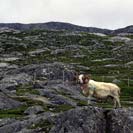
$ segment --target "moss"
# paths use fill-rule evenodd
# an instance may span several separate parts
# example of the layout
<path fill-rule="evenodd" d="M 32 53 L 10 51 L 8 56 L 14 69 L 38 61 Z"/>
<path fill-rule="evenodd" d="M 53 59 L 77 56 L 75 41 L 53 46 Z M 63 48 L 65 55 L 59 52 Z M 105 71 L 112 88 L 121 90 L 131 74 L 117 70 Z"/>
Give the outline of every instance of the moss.
<path fill-rule="evenodd" d="M 80 101 L 80 99 L 77 103 L 77 106 L 87 106 L 87 104 L 88 106 L 87 101 Z"/>
<path fill-rule="evenodd" d="M 22 86 L 18 86 L 16 90 L 16 94 L 20 96 L 21 95 L 25 95 L 26 93 L 39 95 L 39 91 L 33 88 L 33 85 L 20 85 Z"/>
<path fill-rule="evenodd" d="M 122 96 L 126 96 L 133 97 L 133 87 L 131 85 L 130 87 L 126 86 L 122 86 L 121 89 L 121 94 Z"/>
<path fill-rule="evenodd" d="M 27 97 L 16 97 L 18 98 L 13 98 L 21 102 L 25 102 L 27 106 L 38 105 L 42 105 L 43 106 L 44 105 L 43 102 L 36 100 L 31 99 Z"/>
<path fill-rule="evenodd" d="M 58 113 L 59 112 L 63 112 L 71 109 L 74 108 L 73 106 L 65 104 L 61 104 L 63 105 L 54 106 L 52 109 L 52 112 Z"/>
<path fill-rule="evenodd" d="M 45 131 L 45 133 L 49 133 L 50 129 L 53 127 L 53 123 L 48 120 L 41 120 L 43 121 L 39 121 L 39 123 L 31 125 L 29 128 L 30 129 L 39 129 L 39 132 Z"/>
<path fill-rule="evenodd" d="M 27 106 L 23 106 L 13 109 L 4 110 L 0 110 L 0 118 L 16 118 L 23 117 L 24 116 L 23 112 L 27 109 Z"/>

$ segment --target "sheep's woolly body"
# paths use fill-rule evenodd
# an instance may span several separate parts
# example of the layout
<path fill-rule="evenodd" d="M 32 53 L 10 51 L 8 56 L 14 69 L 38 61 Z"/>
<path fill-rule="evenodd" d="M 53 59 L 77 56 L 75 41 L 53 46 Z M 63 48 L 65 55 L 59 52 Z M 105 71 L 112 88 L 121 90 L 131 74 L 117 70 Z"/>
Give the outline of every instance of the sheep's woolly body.
<path fill-rule="evenodd" d="M 118 104 L 118 107 L 121 107 L 119 96 L 120 92 L 120 88 L 115 84 L 111 83 L 99 82 L 89 79 L 89 77 L 87 77 L 82 74 L 80 75 L 79 76 L 79 81 L 81 84 L 82 93 L 86 96 L 88 97 L 88 104 L 90 104 L 90 99 L 93 97 L 100 99 L 105 99 L 109 97 L 113 97 L 112 98 L 114 102 L 114 107 L 117 107 Z M 87 79 L 88 81 L 86 84 Z"/>
<path fill-rule="evenodd" d="M 112 83 L 110 83 L 98 82 L 93 80 L 89 80 L 88 87 L 90 90 L 91 91 L 92 90 L 93 91 L 94 89 L 94 95 L 96 95 L 96 97 L 100 98 L 104 98 L 108 96 L 113 96 L 116 95 L 117 97 L 120 91 L 120 88 L 116 85 Z"/>

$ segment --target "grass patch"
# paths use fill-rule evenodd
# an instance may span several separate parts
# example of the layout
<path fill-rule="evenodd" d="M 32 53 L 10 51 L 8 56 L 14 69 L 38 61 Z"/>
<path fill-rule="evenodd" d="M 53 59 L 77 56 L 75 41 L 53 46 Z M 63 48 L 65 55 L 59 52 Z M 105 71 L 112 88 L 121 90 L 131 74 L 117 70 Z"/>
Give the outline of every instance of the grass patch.
<path fill-rule="evenodd" d="M 27 106 L 23 106 L 13 109 L 4 110 L 0 110 L 0 118 L 16 118 L 23 117 L 24 116 L 23 112 L 27 109 Z"/>
<path fill-rule="evenodd" d="M 73 106 L 65 104 L 60 105 L 51 107 L 51 110 L 50 111 L 55 113 L 62 112 L 69 110 L 75 107 L 73 107 Z"/>
<path fill-rule="evenodd" d="M 77 106 L 87 106 L 87 104 L 88 106 L 87 101 L 80 101 L 80 99 L 77 103 Z M 76 99 L 76 101 L 77 101 L 77 100 Z"/>
<path fill-rule="evenodd" d="M 39 132 L 44 131 L 46 132 L 44 133 L 49 133 L 50 129 L 53 127 L 53 123 L 49 122 L 49 120 L 43 120 L 39 122 L 39 123 L 31 125 L 29 128 L 30 129 L 37 129 L 38 127 L 39 131 Z"/>
<path fill-rule="evenodd" d="M 13 98 L 21 102 L 25 102 L 27 105 L 28 106 L 39 105 L 43 106 L 45 104 L 43 102 L 36 100 L 31 99 L 27 97 L 16 97 L 18 98 Z"/>
<path fill-rule="evenodd" d="M 39 95 L 39 91 L 35 89 L 34 89 L 32 85 L 25 85 L 23 86 L 24 85 L 17 87 L 16 92 L 16 93 L 18 96 L 23 95 L 25 95 L 27 93 L 32 94 Z"/>

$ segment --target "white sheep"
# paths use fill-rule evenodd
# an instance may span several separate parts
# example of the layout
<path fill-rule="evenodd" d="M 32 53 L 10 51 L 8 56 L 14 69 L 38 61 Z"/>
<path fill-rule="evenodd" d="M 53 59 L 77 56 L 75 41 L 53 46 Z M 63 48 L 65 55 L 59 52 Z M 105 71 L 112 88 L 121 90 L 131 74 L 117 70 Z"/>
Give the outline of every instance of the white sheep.
<path fill-rule="evenodd" d="M 90 104 L 90 101 L 92 97 L 94 97 L 100 99 L 108 99 L 106 98 L 110 97 L 112 98 L 114 103 L 114 107 L 116 108 L 118 104 L 118 107 L 121 107 L 119 96 L 120 94 L 120 89 L 117 85 L 112 83 L 98 82 L 91 79 L 90 78 L 88 75 L 82 75 L 84 74 L 78 76 L 80 77 L 78 78 L 81 85 L 82 93 L 86 96 L 88 97 L 88 104 Z"/>

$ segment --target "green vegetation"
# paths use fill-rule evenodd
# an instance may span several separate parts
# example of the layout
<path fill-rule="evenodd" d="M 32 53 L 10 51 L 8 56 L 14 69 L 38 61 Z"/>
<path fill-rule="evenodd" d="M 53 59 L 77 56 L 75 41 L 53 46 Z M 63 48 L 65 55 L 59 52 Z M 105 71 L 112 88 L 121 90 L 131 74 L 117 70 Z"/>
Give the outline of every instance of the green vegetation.
<path fill-rule="evenodd" d="M 24 112 L 27 108 L 27 106 L 22 106 L 14 109 L 0 110 L 0 118 L 20 118 L 24 116 Z"/>
<path fill-rule="evenodd" d="M 24 96 L 20 97 L 22 96 L 15 98 L 13 98 L 21 102 L 27 103 L 26 104 L 27 106 L 40 105 L 44 106 L 42 105 L 44 105 L 43 102 L 36 100 L 34 100 L 30 98 Z"/>
<path fill-rule="evenodd" d="M 16 94 L 19 95 L 32 94 L 40 95 L 39 94 L 38 89 L 37 91 L 34 87 L 33 89 L 33 85 L 21 85 L 23 86 L 18 86 L 16 90 Z"/>
<path fill-rule="evenodd" d="M 80 72 L 90 73 L 93 79 L 100 81 L 111 82 L 115 79 L 121 82 L 116 83 L 121 87 L 121 99 L 125 107 L 133 104 L 128 104 L 123 102 L 123 101 L 133 101 L 132 96 L 133 98 L 133 80 L 130 80 L 130 85 L 128 85 L 128 78 L 133 79 L 132 74 L 133 76 L 133 65 L 126 65 L 126 63 L 132 61 L 133 57 L 132 53 L 133 53 L 132 49 L 126 45 L 121 41 L 115 41 L 117 42 L 110 41 L 110 38 L 115 36 L 104 36 L 104 37 L 91 34 L 83 32 L 77 33 L 73 33 L 69 31 L 59 31 L 37 30 L 30 30 L 28 31 L 24 31 L 16 33 L 9 32 L 1 33 L 0 32 L 1 47 L 3 50 L 0 54 L 8 54 L 14 52 L 19 52 L 22 54 L 22 58 L 18 60 L 9 62 L 7 62 L 11 64 L 15 64 L 19 66 L 23 66 L 31 64 L 40 64 L 46 62 L 53 62 L 57 61 L 69 64 L 71 63 L 75 64 L 74 69 Z M 24 86 L 18 86 L 16 92 L 17 96 L 23 96 L 26 94 L 31 94 L 40 95 L 36 88 L 35 90 L 32 85 L 26 85 Z M 41 102 L 35 101 L 22 97 L 17 99 L 24 102 L 26 102 L 28 106 L 38 104 L 43 105 Z M 43 49 L 48 47 L 48 51 L 43 52 L 32 56 L 29 52 L 34 51 L 38 49 Z M 62 105 L 57 108 L 52 107 L 53 111 L 64 111 L 70 108 L 66 105 Z M 52 56 L 51 52 L 58 49 L 65 49 L 65 51 L 61 53 L 53 54 Z M 78 101 L 78 105 L 83 107 L 87 103 L 83 101 Z M 69 94 L 65 94 L 65 92 L 57 92 L 60 94 L 72 99 Z M 101 103 L 100 106 L 106 107 L 104 106 L 110 107 L 110 104 L 102 105 Z M 48 111 L 50 107 L 44 106 L 45 110 Z M 126 36 L 133 39 L 133 35 Z M 86 69 L 83 67 L 87 67 L 90 69 Z M 79 65 L 84 66 L 79 68 Z M 122 49 L 124 46 L 125 45 L 125 49 Z"/>
<path fill-rule="evenodd" d="M 29 128 L 30 129 L 40 129 L 38 128 L 42 129 L 39 131 L 45 131 L 45 133 L 49 133 L 50 129 L 52 128 L 54 124 L 51 124 L 53 123 L 48 121 L 50 120 L 41 120 L 43 121 L 39 121 L 39 123 L 31 125 Z"/>

